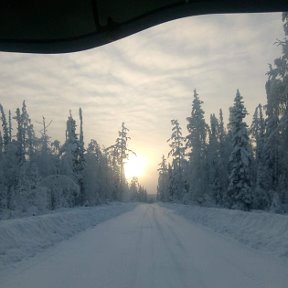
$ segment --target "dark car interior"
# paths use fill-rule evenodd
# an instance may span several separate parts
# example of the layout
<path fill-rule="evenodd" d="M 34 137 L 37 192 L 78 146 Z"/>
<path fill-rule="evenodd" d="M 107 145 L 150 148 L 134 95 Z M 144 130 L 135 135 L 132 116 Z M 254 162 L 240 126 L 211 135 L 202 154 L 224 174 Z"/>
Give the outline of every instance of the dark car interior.
<path fill-rule="evenodd" d="M 0 5 L 0 51 L 32 53 L 65 53 L 83 50 L 107 44 L 150 27 L 178 18 L 196 15 L 230 13 L 248 13 L 279 12 L 287 10 L 287 0 L 254 0 L 250 1 L 232 0 L 44 0 L 40 1 L 34 0 L 1 0 Z"/>

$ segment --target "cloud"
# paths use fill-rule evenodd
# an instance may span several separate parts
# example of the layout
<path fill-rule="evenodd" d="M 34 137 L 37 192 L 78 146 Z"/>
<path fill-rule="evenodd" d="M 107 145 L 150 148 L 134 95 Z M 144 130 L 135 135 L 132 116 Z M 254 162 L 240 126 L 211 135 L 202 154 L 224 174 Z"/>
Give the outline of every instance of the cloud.
<path fill-rule="evenodd" d="M 257 103 L 265 101 L 265 93 L 264 86 L 266 78 L 267 64 L 281 53 L 281 49 L 273 44 L 277 38 L 283 38 L 280 13 L 268 14 L 218 15 L 192 17 L 175 20 L 146 30 L 114 43 L 91 50 L 59 55 L 37 55 L 13 53 L 0 53 L 0 101 L 5 108 L 14 111 L 25 98 L 32 120 L 40 121 L 43 114 L 48 120 L 53 119 L 49 134 L 63 142 L 67 115 L 70 109 L 77 119 L 78 108 L 82 107 L 84 115 L 84 129 L 86 142 L 93 138 L 103 145 L 107 146 L 113 143 L 122 121 L 126 122 L 131 134 L 131 148 L 149 159 L 146 176 L 142 179 L 150 191 L 156 191 L 157 165 L 162 154 L 167 155 L 169 148 L 166 142 L 170 135 L 170 119 L 179 119 L 185 135 L 186 127 L 186 117 L 190 115 L 193 91 L 196 87 L 204 104 L 207 120 L 210 113 L 217 113 L 222 106 L 227 121 L 229 108 L 232 104 L 236 89 L 240 89 L 249 112 L 252 113 Z M 35 124 L 36 129 L 40 130 L 40 126 Z"/>

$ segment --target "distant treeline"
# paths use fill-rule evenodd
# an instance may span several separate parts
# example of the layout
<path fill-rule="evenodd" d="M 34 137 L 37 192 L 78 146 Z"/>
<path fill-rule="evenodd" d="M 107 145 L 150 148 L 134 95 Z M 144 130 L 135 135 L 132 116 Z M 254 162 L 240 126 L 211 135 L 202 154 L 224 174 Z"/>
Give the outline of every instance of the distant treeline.
<path fill-rule="evenodd" d="M 76 130 L 76 123 L 70 111 L 66 124 L 66 137 L 63 145 L 57 140 L 52 141 L 48 134 L 51 122 L 47 123 L 44 116 L 41 123 L 42 127 L 39 138 L 35 133 L 33 124 L 27 111 L 25 100 L 22 107 L 17 109 L 14 115 L 9 110 L 7 114 L 0 103 L 0 119 L 2 126 L 0 133 L 0 219 L 19 214 L 36 214 L 48 209 L 54 209 L 62 207 L 70 207 L 84 205 L 94 205 L 111 201 L 133 200 L 146 201 L 146 190 L 138 184 L 137 178 L 133 180 L 129 186 L 124 174 L 124 163 L 128 156 L 129 151 L 127 147 L 128 135 L 128 130 L 123 123 L 115 144 L 105 149 L 101 149 L 99 145 L 95 140 L 91 140 L 85 148 L 84 143 L 82 110 L 79 108 L 79 134 Z"/>

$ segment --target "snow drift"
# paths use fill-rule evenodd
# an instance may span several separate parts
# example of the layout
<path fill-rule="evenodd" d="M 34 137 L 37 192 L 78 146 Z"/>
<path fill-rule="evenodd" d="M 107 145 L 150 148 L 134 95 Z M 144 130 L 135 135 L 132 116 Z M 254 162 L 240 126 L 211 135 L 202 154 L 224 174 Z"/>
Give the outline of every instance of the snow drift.
<path fill-rule="evenodd" d="M 191 206 L 179 204 L 165 204 L 163 206 L 170 209 L 183 216 L 187 219 L 194 222 L 208 227 L 215 231 L 230 237 L 250 247 L 281 257 L 288 258 L 288 216 L 259 211 L 246 212 L 237 210 L 232 210 L 221 208 L 210 208 L 195 206 Z"/>
<path fill-rule="evenodd" d="M 118 215 L 134 208 L 136 204 L 113 203 L 113 204 L 94 207 L 85 207 L 69 209 L 63 209 L 55 213 L 32 217 L 0 221 L 0 270 L 12 263 L 20 261 L 25 258 L 33 256 L 44 249 L 58 242 L 68 238 L 79 232 Z"/>

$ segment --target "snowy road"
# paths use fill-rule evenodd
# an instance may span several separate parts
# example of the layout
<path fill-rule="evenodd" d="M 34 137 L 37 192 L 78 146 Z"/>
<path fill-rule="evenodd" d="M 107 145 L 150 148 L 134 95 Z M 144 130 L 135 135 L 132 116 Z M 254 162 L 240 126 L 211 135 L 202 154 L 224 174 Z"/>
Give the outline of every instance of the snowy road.
<path fill-rule="evenodd" d="M 0 283 L 0 288 L 59 288 L 81 288 L 149 288 L 185 287 L 206 288 L 210 287 L 217 288 L 245 288 L 272 288 L 288 287 L 288 268 L 281 261 L 248 249 L 198 225 L 194 225 L 172 211 L 154 204 L 144 204 L 137 206 L 134 210 L 99 224 L 93 228 L 57 245 L 17 266 L 13 271 L 5 271 L 5 277 L 1 274 Z"/>

